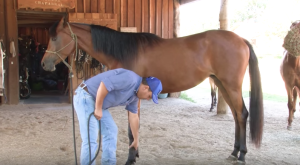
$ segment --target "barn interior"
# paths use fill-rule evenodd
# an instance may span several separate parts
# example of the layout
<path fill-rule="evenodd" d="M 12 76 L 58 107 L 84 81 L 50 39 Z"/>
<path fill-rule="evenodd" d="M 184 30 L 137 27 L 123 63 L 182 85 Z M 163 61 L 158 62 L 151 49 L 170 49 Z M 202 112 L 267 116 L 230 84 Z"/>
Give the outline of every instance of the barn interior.
<path fill-rule="evenodd" d="M 69 98 L 68 95 L 68 69 L 62 62 L 57 65 L 55 71 L 51 72 L 43 70 L 41 66 L 41 61 L 46 50 L 49 39 L 48 33 L 49 29 L 55 22 L 60 20 L 65 13 L 63 12 L 32 11 L 24 10 L 18 10 L 17 13 L 18 33 L 19 63 L 19 68 L 20 80 L 23 79 L 23 81 L 27 78 L 29 87 L 31 91 L 31 94 L 27 95 L 26 90 L 22 95 L 22 91 L 20 91 L 20 102 L 27 104 L 55 103 L 67 103 Z"/>

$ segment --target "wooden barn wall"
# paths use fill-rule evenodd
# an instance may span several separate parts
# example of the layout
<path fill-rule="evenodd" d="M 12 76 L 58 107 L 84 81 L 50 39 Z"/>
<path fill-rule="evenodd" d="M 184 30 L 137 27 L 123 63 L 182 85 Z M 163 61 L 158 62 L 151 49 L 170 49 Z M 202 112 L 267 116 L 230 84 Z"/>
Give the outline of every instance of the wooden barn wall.
<path fill-rule="evenodd" d="M 120 27 L 137 27 L 137 32 L 148 32 L 153 33 L 163 38 L 173 38 L 173 34 L 174 6 L 173 8 L 174 2 L 173 0 L 76 0 L 76 8 L 72 9 L 64 9 L 64 8 L 56 10 L 46 9 L 20 9 L 18 10 L 39 11 L 57 12 L 84 13 L 113 13 L 117 14 L 117 23 L 118 31 Z M 36 28 L 37 31 L 41 29 Z M 41 30 L 45 33 L 48 32 Z M 38 32 L 33 32 L 36 34 Z M 43 35 L 46 36 L 46 34 Z"/>
<path fill-rule="evenodd" d="M 174 33 L 173 25 L 174 27 L 174 0 L 79 0 L 75 1 L 76 3 L 76 8 L 72 9 L 63 8 L 55 10 L 49 9 L 29 9 L 31 8 L 16 9 L 16 7 L 13 7 L 13 2 L 18 2 L 17 0 L 13 1 L 7 0 L 0 0 L 0 5 L 9 5 L 7 11 L 11 16 L 16 15 L 16 11 L 35 11 L 58 12 L 81 13 L 110 13 L 117 14 L 117 31 L 122 27 L 136 27 L 138 32 L 146 32 L 153 33 L 163 38 L 173 38 Z M 48 28 L 30 27 L 16 27 L 8 30 L 9 34 L 10 35 L 6 36 L 7 41 L 12 38 L 13 34 L 20 35 L 20 34 L 33 36 L 36 41 L 44 45 L 48 44 Z M 12 85 L 7 86 L 7 90 L 9 103 L 15 104 L 19 102 L 18 91 L 18 83 L 11 83 Z M 8 67 L 8 74 L 13 74 L 17 76 L 6 76 L 6 82 L 8 84 L 12 81 L 18 82 L 18 67 Z M 8 62 L 13 62 L 17 63 L 17 58 L 10 58 Z M 17 26 L 17 24 L 12 22 L 9 26 Z M 87 73 L 92 73 L 92 70 L 88 70 Z M 78 78 L 77 84 L 80 80 Z M 18 30 L 18 33 L 14 32 Z M 1 33 L 1 27 L 0 30 Z"/>

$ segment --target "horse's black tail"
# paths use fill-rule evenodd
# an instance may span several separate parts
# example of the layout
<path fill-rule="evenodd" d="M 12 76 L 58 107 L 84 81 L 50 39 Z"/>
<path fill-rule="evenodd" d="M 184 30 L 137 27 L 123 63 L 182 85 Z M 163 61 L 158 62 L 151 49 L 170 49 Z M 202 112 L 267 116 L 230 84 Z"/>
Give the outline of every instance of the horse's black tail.
<path fill-rule="evenodd" d="M 260 72 L 258 65 L 258 61 L 252 46 L 246 39 L 245 41 L 249 48 L 250 53 L 249 64 L 249 70 L 251 87 L 250 94 L 250 105 L 249 109 L 250 113 L 250 133 L 251 141 L 257 146 L 255 147 L 260 147 L 261 142 L 263 133 L 264 118 L 263 101 Z"/>

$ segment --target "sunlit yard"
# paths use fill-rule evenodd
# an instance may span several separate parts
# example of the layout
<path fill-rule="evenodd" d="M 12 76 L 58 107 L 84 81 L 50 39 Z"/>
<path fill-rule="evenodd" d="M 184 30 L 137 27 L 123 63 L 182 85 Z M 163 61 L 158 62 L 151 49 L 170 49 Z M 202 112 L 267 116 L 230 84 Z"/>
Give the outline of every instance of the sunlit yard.
<path fill-rule="evenodd" d="M 280 65 L 282 61 L 284 49 L 282 46 L 284 37 L 286 36 L 292 22 L 300 19 L 300 10 L 296 9 L 300 6 L 300 0 L 289 0 L 285 1 L 277 0 L 229 0 L 230 4 L 228 8 L 229 30 L 235 33 L 251 42 L 259 61 L 264 101 L 265 100 L 280 102 L 287 102 L 287 96 L 284 83 L 280 74 Z M 180 36 L 184 36 L 202 32 L 208 30 L 220 28 L 219 22 L 220 0 L 201 0 L 190 4 L 181 6 L 180 11 L 181 26 L 180 27 Z M 197 102 L 201 102 L 201 98 L 206 97 L 210 97 L 210 85 L 207 78 L 205 81 L 193 88 L 182 92 L 184 94 L 183 98 Z M 248 69 L 245 74 L 243 85 L 243 96 L 246 100 L 249 96 L 249 86 L 250 88 L 249 74 Z"/>

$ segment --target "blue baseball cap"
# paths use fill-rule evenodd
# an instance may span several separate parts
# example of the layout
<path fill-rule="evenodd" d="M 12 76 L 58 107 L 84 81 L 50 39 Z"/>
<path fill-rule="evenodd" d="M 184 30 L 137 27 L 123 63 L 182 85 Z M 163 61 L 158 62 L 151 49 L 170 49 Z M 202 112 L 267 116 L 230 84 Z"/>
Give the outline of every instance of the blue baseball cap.
<path fill-rule="evenodd" d="M 158 104 L 158 96 L 162 90 L 162 85 L 160 80 L 154 77 L 148 77 L 147 79 L 146 77 L 147 84 L 148 82 L 149 87 L 152 92 L 152 99 L 154 103 Z"/>

